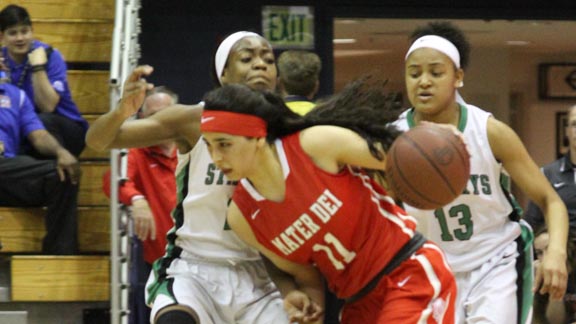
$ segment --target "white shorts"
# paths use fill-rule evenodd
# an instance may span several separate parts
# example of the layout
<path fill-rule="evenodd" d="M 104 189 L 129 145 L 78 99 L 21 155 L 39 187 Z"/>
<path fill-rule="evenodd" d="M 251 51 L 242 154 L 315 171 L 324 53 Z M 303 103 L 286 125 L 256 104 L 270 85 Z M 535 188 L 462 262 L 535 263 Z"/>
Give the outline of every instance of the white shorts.
<path fill-rule="evenodd" d="M 466 272 L 455 273 L 458 290 L 456 309 L 456 324 L 463 324 L 478 323 L 489 324 L 518 323 L 518 307 L 525 308 L 528 313 L 527 323 L 531 323 L 531 305 L 518 305 L 519 294 L 523 298 L 525 294 L 532 294 L 531 290 L 518 286 L 518 271 L 526 271 L 526 269 L 517 269 L 518 250 L 516 241 L 509 244 L 499 253 L 479 268 Z M 531 274 L 531 263 L 526 265 Z"/>
<path fill-rule="evenodd" d="M 243 323 L 248 324 L 280 324 L 289 323 L 288 318 L 284 310 L 281 296 L 269 277 L 262 261 L 245 261 L 235 265 L 223 262 L 218 263 L 201 260 L 193 260 L 176 258 L 170 263 L 164 280 L 157 280 L 158 274 L 158 269 L 152 270 L 146 286 L 146 300 L 152 308 L 151 317 L 152 323 L 159 310 L 171 305 L 184 305 L 194 310 L 198 316 L 201 324 Z"/>

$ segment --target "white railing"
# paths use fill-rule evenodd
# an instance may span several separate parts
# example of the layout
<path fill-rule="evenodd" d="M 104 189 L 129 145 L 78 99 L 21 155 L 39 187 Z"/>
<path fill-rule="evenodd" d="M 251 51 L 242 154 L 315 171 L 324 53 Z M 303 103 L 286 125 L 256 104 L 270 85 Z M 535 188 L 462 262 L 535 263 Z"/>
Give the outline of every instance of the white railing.
<path fill-rule="evenodd" d="M 129 287 L 130 240 L 132 232 L 131 220 L 125 207 L 118 203 L 118 191 L 119 185 L 126 177 L 127 150 L 112 149 L 111 154 L 111 194 L 110 205 L 111 245 L 110 249 L 111 269 L 111 289 L 110 294 L 111 310 L 111 324 L 127 324 L 129 315 L 128 302 Z M 138 16 L 140 5 L 140 0 L 116 0 L 114 29 L 110 70 L 110 110 L 115 109 L 122 93 L 123 81 L 137 64 L 140 57 L 140 49 L 137 36 L 141 33 L 140 20 Z"/>

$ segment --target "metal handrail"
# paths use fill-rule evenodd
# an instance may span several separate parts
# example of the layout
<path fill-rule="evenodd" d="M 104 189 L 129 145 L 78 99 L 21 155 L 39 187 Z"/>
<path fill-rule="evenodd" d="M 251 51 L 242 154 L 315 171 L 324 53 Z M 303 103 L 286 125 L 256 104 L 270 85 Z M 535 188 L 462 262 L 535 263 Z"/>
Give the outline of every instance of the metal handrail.
<path fill-rule="evenodd" d="M 111 166 L 110 211 L 111 241 L 110 256 L 111 264 L 110 271 L 111 289 L 110 294 L 111 304 L 110 315 L 112 324 L 124 324 L 128 322 L 129 311 L 128 307 L 129 275 L 130 252 L 131 222 L 127 209 L 119 203 L 118 192 L 120 183 L 126 179 L 127 157 L 127 150 L 112 149 L 110 156 Z M 139 46 L 137 37 L 140 32 L 140 21 L 138 17 L 138 12 L 140 8 L 140 0 L 116 0 L 115 25 L 113 34 L 109 84 L 110 100 L 110 110 L 115 109 L 122 93 L 123 81 L 137 64 L 140 56 Z"/>

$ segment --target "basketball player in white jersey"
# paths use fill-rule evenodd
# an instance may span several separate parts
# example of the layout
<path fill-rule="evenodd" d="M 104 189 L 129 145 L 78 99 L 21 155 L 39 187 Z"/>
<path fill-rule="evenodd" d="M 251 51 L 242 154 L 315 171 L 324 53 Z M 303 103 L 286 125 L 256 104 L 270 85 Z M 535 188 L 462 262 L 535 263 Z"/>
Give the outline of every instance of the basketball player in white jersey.
<path fill-rule="evenodd" d="M 504 170 L 508 172 L 517 185 L 543 210 L 550 230 L 550 243 L 547 254 L 537 272 L 534 287 L 556 299 L 561 298 L 566 288 L 566 249 L 568 221 L 566 208 L 531 158 L 520 140 L 511 128 L 496 119 L 486 111 L 457 99 L 457 89 L 463 85 L 464 69 L 468 60 L 469 46 L 462 32 L 453 25 L 446 23 L 432 23 L 416 30 L 412 36 L 413 43 L 406 56 L 405 72 L 407 95 L 413 107 L 403 113 L 395 124 L 404 131 L 423 121 L 454 125 L 462 132 L 471 156 L 471 175 L 464 192 L 450 204 L 435 210 L 419 210 L 404 204 L 406 211 L 417 218 L 422 225 L 421 229 L 425 235 L 443 248 L 456 277 L 458 288 L 458 298 L 456 306 L 456 323 L 475 323 L 510 324 L 531 322 L 532 289 L 532 261 L 531 230 L 521 225 L 512 197 L 501 182 Z"/>
<path fill-rule="evenodd" d="M 152 308 L 151 321 L 158 324 L 201 323 L 244 323 L 277 324 L 288 323 L 288 318 L 283 308 L 281 296 L 269 277 L 257 251 L 247 246 L 226 226 L 226 211 L 234 186 L 212 162 L 199 131 L 202 104 L 191 106 L 179 105 L 167 108 L 147 119 L 125 121 L 141 107 L 146 91 L 153 87 L 142 78 L 152 73 L 153 67 L 141 66 L 135 69 L 125 83 L 123 96 L 117 108 L 97 119 L 87 135 L 87 144 L 91 147 L 100 150 L 115 148 L 150 146 L 167 140 L 174 140 L 178 143 L 179 162 L 176 172 L 178 192 L 178 203 L 172 214 L 176 225 L 168 234 L 168 243 L 165 256 L 155 262 L 147 284 L 147 302 Z M 237 32 L 227 37 L 220 45 L 216 53 L 214 71 L 220 85 L 240 83 L 255 89 L 274 90 L 276 85 L 277 73 L 274 54 L 269 43 L 257 34 L 249 32 Z"/>

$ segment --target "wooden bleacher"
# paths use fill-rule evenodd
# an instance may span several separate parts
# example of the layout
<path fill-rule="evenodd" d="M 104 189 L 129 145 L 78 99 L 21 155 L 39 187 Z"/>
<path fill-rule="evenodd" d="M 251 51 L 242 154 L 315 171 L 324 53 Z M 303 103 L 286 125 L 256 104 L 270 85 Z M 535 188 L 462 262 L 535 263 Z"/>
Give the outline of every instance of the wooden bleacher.
<path fill-rule="evenodd" d="M 80 256 L 40 256 L 42 238 L 45 234 L 44 223 L 44 210 L 40 208 L 12 208 L 0 207 L 0 238 L 3 248 L 0 253 L 11 258 L 11 301 L 43 302 L 106 301 L 110 299 L 109 259 L 110 243 L 110 228 L 109 201 L 102 191 L 102 175 L 109 166 L 109 152 L 97 152 L 87 148 L 80 157 L 83 175 L 80 186 L 78 214 Z M 107 66 L 110 61 L 115 4 L 114 0 L 93 1 L 89 0 L 10 0 L 2 3 L 2 7 L 8 4 L 17 4 L 27 8 L 32 18 L 36 38 L 51 45 L 62 53 L 69 66 Z M 83 115 L 90 123 L 103 113 L 109 111 L 108 70 L 76 70 L 68 70 L 68 78 L 73 98 Z"/>
<path fill-rule="evenodd" d="M 82 301 L 104 301 L 109 300 L 109 258 L 105 256 L 20 256 L 12 256 L 11 266 L 12 285 L 11 289 L 12 301 L 46 301 L 59 302 Z"/>

